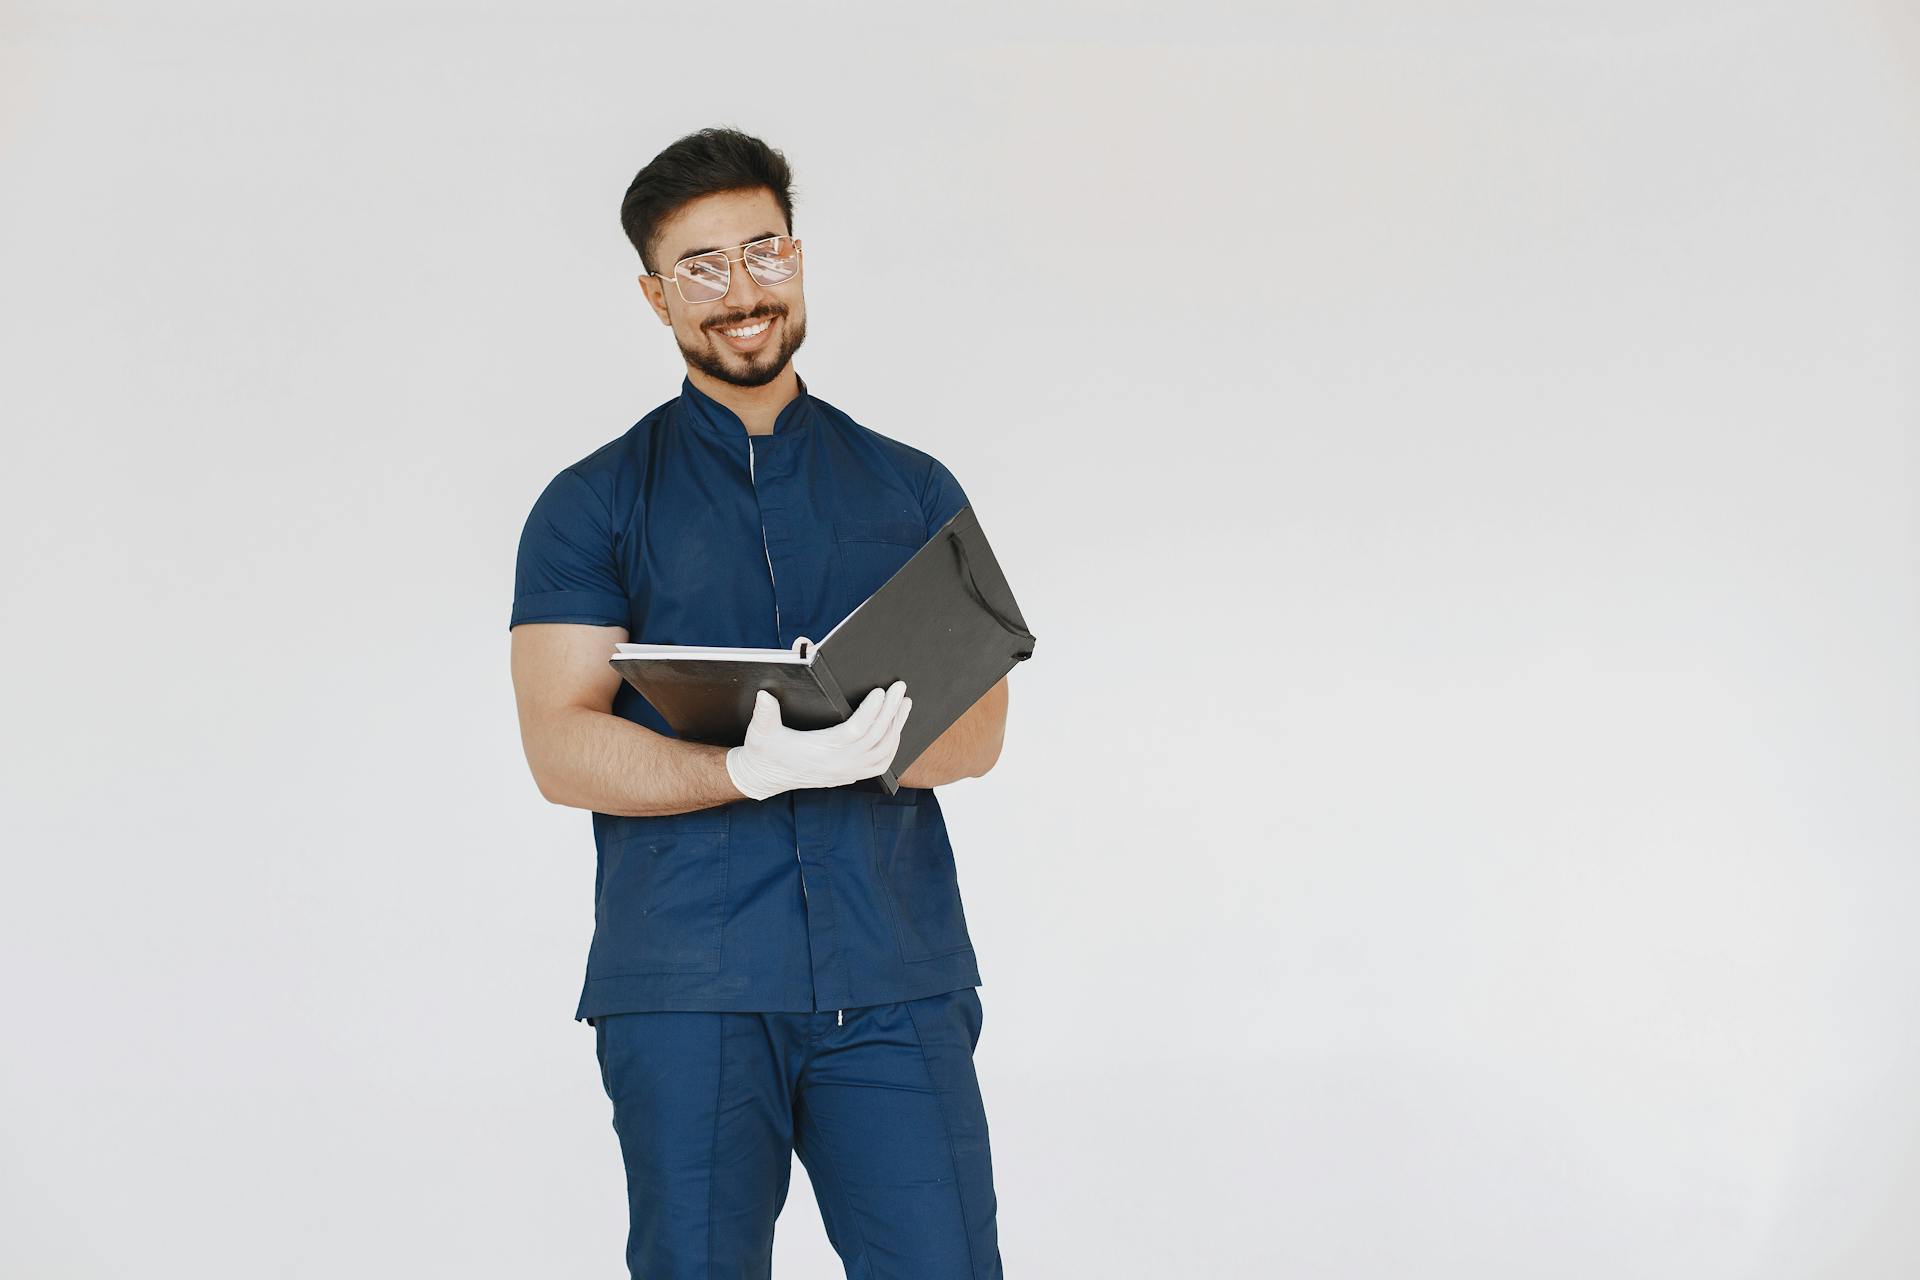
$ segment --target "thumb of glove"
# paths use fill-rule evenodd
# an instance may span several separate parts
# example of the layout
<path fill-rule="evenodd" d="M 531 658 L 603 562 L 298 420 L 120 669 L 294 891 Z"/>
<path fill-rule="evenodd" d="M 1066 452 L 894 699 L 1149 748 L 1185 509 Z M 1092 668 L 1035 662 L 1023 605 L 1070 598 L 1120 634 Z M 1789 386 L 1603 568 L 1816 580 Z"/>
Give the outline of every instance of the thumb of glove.
<path fill-rule="evenodd" d="M 769 691 L 763 689 L 756 692 L 754 708 L 748 731 L 765 733 L 781 726 L 781 716 L 778 701 Z"/>

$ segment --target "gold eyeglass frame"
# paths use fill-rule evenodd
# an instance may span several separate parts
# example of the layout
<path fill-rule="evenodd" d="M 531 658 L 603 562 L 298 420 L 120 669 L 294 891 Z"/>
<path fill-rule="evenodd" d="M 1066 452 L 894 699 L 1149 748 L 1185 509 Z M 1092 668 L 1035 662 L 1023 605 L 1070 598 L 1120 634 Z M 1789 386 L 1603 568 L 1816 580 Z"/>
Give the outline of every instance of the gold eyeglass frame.
<path fill-rule="evenodd" d="M 671 282 L 685 306 L 704 305 L 724 300 L 731 290 L 731 267 L 734 262 L 740 262 L 757 285 L 763 288 L 776 288 L 793 280 L 799 273 L 803 247 L 800 238 L 783 233 L 735 246 L 740 252 L 739 258 L 733 257 L 722 250 L 690 255 L 673 263 L 675 273 L 669 276 L 655 271 L 648 274 Z M 726 276 L 721 294 L 716 297 L 695 302 L 686 298 L 677 273 L 680 264 L 718 256 L 724 259 Z M 793 273 L 782 280 L 769 284 L 761 281 L 747 262 L 747 249 L 785 238 L 794 242 L 796 262 Z"/>

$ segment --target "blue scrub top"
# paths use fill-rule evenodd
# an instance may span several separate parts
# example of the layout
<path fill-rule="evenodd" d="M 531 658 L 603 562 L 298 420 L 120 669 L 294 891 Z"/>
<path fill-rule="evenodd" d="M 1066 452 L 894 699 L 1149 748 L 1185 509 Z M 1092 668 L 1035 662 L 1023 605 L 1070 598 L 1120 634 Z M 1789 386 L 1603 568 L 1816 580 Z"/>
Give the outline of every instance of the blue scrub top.
<path fill-rule="evenodd" d="M 932 456 L 860 425 L 805 388 L 779 412 L 771 435 L 749 436 L 737 415 L 683 378 L 679 395 L 552 479 L 532 508 L 519 543 L 511 626 L 539 621 L 624 626 L 635 642 L 786 648 L 803 635 L 817 641 L 889 577 L 969 500 L 954 476 Z M 909 1000 L 980 984 L 946 827 L 933 788 L 902 788 L 892 797 L 868 784 L 806 789 L 674 815 L 630 818 L 595 812 L 595 928 L 576 1020 L 621 1012 L 675 1010 L 766 1012 L 838 1009 Z M 651 704 L 622 682 L 611 712 L 669 737 L 676 735 Z"/>

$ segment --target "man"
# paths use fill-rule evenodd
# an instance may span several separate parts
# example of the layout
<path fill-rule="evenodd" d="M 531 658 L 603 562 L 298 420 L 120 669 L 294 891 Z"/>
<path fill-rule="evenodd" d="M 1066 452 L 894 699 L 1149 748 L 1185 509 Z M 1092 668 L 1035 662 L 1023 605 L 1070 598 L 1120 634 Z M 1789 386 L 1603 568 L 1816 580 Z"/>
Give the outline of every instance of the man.
<path fill-rule="evenodd" d="M 512 671 L 524 749 L 542 796 L 594 812 L 596 925 L 576 1019 L 589 1021 L 626 1168 L 630 1215 L 626 1262 L 635 1278 L 766 1277 L 794 1152 L 807 1170 L 831 1241 L 850 1278 L 916 1280 L 1001 1277 L 987 1125 L 972 1059 L 981 1029 L 980 983 L 936 786 L 987 773 L 1001 750 L 1008 693 L 1004 678 L 910 765 L 894 797 L 872 780 L 891 764 L 912 700 L 901 682 L 871 693 L 845 724 L 807 732 L 784 727 L 773 695 L 762 693 L 745 744 L 730 748 L 685 742 L 608 665 L 617 641 L 784 648 L 826 634 L 969 500 L 953 475 L 932 456 L 866 428 L 811 393 L 791 363 L 806 334 L 801 243 L 793 237 L 789 165 L 762 141 L 729 129 L 705 129 L 672 143 L 635 176 L 622 204 L 622 226 L 641 257 L 640 287 L 686 359 L 681 394 L 555 477 L 535 503 L 519 544 L 512 623 Z"/>

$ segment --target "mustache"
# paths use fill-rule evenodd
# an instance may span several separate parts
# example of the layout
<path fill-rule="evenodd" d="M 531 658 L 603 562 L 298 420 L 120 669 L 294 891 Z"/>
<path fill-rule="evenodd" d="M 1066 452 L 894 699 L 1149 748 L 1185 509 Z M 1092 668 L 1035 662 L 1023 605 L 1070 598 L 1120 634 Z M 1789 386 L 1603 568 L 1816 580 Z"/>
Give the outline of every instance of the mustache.
<path fill-rule="evenodd" d="M 764 311 L 737 318 L 716 321 L 707 326 L 710 329 L 736 328 L 765 319 L 776 318 L 785 314 L 785 311 Z"/>

